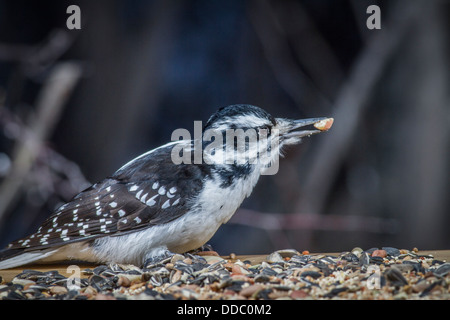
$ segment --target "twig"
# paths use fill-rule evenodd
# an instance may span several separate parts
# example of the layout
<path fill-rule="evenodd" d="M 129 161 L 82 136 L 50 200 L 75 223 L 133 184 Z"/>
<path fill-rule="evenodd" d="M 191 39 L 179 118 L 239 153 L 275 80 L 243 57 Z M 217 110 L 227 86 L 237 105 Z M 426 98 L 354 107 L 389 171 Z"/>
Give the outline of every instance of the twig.
<path fill-rule="evenodd" d="M 398 231 L 398 224 L 395 219 L 391 219 L 375 217 L 370 217 L 351 215 L 324 215 L 297 213 L 290 213 L 286 214 L 278 213 L 264 213 L 252 210 L 240 208 L 230 221 L 232 223 L 254 227 L 269 231 L 304 230 L 317 230 L 334 231 L 357 232 L 365 232 L 376 233 L 393 234 Z"/>
<path fill-rule="evenodd" d="M 253 2 L 249 12 L 249 16 L 255 31 L 264 49 L 264 53 L 277 81 L 289 96 L 294 100 L 297 105 L 302 106 L 312 105 L 321 106 L 329 106 L 330 102 L 316 86 L 309 79 L 296 63 L 284 36 L 280 31 L 275 17 L 269 4 L 267 1 L 258 0 Z"/>
<path fill-rule="evenodd" d="M 296 1 L 283 1 L 274 3 L 274 6 L 277 11 L 276 20 L 282 31 L 287 37 L 286 41 L 292 44 L 292 52 L 307 72 L 313 83 L 315 83 L 321 92 L 325 93 L 325 96 L 331 99 L 335 98 L 338 92 L 339 86 L 345 78 L 344 72 L 336 55 L 331 47 L 318 29 L 313 20 L 300 2 Z M 311 107 L 317 110 L 316 105 Z"/>
<path fill-rule="evenodd" d="M 69 96 L 81 76 L 81 69 L 79 65 L 70 62 L 58 63 L 53 69 L 52 72 L 46 81 L 37 100 L 37 113 L 35 118 L 29 126 L 30 131 L 25 134 L 15 147 L 12 158 L 12 165 L 11 169 L 0 185 L 0 225 L 8 209 L 16 199 L 19 191 L 43 144 L 52 131 Z"/>
<path fill-rule="evenodd" d="M 0 43 L 0 60 L 7 61 L 20 62 L 25 64 L 34 68 L 43 65 L 47 66 L 53 64 L 61 55 L 65 53 L 72 44 L 78 33 L 74 32 L 69 33 L 67 30 L 59 29 L 54 29 L 43 42 L 35 45 L 12 44 Z"/>
<path fill-rule="evenodd" d="M 56 192 L 59 196 L 66 200 L 72 198 L 76 194 L 91 185 L 82 172 L 77 164 L 64 157 L 50 146 L 45 144 L 41 146 L 41 151 L 37 157 L 36 161 L 47 167 L 54 176 L 53 180 L 57 180 L 56 176 L 63 177 L 65 187 L 57 189 Z M 0 108 L 0 127 L 9 133 L 5 135 L 16 143 L 26 136 L 28 136 L 22 132 L 30 132 L 30 129 L 17 117 L 6 108 Z"/>
<path fill-rule="evenodd" d="M 303 181 L 302 195 L 296 211 L 305 212 L 321 213 L 327 197 L 340 167 L 349 149 L 356 131 L 359 121 L 367 102 L 391 55 L 395 50 L 421 11 L 422 6 L 427 2 L 421 1 L 410 1 L 406 7 L 402 1 L 392 10 L 392 19 L 387 23 L 383 24 L 382 29 L 376 31 L 354 65 L 348 81 L 344 84 L 335 104 L 334 122 L 333 129 L 318 143 L 321 143 L 312 157 L 308 174 Z"/>

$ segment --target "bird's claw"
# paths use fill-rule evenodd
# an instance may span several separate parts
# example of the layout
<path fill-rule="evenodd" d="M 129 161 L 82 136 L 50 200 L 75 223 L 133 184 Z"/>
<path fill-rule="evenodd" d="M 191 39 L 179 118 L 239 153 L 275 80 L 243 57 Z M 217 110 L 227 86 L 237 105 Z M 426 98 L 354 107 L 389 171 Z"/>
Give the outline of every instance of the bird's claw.
<path fill-rule="evenodd" d="M 155 255 L 153 255 L 146 259 L 143 264 L 143 268 L 147 268 L 147 269 L 155 266 L 159 264 L 165 264 L 171 260 L 171 258 L 176 254 L 168 250 L 164 250 L 161 254 Z"/>

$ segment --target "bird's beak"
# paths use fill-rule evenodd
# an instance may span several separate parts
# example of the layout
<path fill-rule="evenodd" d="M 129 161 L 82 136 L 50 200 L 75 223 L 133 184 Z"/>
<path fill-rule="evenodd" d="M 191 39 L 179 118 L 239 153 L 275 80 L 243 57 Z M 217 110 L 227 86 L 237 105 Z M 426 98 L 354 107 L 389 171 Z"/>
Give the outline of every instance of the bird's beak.
<path fill-rule="evenodd" d="M 280 128 L 280 133 L 284 139 L 295 138 L 300 138 L 317 134 L 330 129 L 333 123 L 334 119 L 330 118 L 320 117 L 322 118 L 315 118 L 296 120 L 281 119 L 277 119 L 283 128 Z M 307 130 L 296 130 L 300 128 L 305 128 Z M 312 126 L 310 129 L 304 127 Z"/>

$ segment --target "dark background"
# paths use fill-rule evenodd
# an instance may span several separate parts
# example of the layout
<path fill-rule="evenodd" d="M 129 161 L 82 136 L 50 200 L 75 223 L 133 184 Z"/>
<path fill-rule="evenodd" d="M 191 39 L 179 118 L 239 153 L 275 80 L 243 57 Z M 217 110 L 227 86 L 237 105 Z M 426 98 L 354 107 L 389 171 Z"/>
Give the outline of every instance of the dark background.
<path fill-rule="evenodd" d="M 248 1 L 49 1 L 0 1 L 0 245 L 30 233 L 58 206 L 92 183 L 102 179 L 139 154 L 170 141 L 171 132 L 179 127 L 193 130 L 193 120 L 205 121 L 218 107 L 239 103 L 258 105 L 277 117 L 302 118 L 324 116 L 335 117 L 335 124 L 330 132 L 306 139 L 302 145 L 288 149 L 276 176 L 262 176 L 252 195 L 230 221 L 219 230 L 210 242 L 220 254 L 260 254 L 287 247 L 315 252 L 345 251 L 357 246 L 364 248 L 388 246 L 410 249 L 449 249 L 449 209 L 450 124 L 449 39 L 450 3 L 446 1 L 370 1 L 360 0 Z M 76 3 L 81 9 L 81 30 L 66 29 L 67 7 Z M 368 30 L 366 8 L 372 4 L 381 7 L 381 30 Z"/>

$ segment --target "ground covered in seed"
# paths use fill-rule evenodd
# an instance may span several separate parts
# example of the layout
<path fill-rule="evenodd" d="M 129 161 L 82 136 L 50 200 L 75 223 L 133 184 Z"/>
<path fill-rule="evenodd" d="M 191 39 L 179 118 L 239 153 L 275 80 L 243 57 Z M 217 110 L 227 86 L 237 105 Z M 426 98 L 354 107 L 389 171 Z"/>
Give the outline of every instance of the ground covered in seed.
<path fill-rule="evenodd" d="M 25 270 L 19 274 L 10 282 L 0 284 L 0 299 L 6 300 L 27 299 L 86 299 L 193 300 L 249 300 L 344 299 L 430 299 L 435 300 L 450 299 L 450 263 L 437 260 L 428 255 L 421 255 L 415 250 L 401 250 L 389 247 L 364 250 L 358 248 L 336 255 L 309 254 L 306 250 L 301 253 L 292 249 L 280 250 L 268 255 L 266 261 L 253 265 L 248 261 L 242 261 L 231 255 L 229 259 L 220 258 L 215 252 L 202 252 L 197 255 L 189 254 L 175 255 L 159 263 L 142 268 L 130 265 L 112 264 L 81 270 L 82 279 L 67 278 L 56 271 L 42 272 L 34 270 Z"/>

